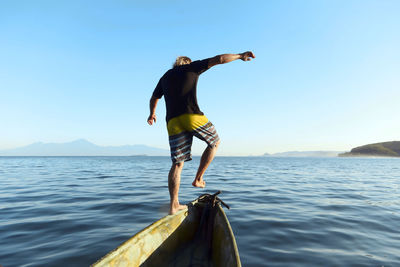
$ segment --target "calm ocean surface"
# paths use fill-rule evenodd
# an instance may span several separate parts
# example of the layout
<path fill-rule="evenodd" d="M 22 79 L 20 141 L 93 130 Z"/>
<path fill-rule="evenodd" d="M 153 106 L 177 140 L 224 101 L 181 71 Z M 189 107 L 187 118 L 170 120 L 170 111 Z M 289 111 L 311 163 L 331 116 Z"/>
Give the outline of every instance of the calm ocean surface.
<path fill-rule="evenodd" d="M 222 190 L 221 198 L 232 207 L 226 212 L 235 234 L 243 266 L 400 266 L 400 159 L 320 158 L 216 157 L 206 174 L 207 189 L 195 189 L 191 185 L 200 158 L 185 164 L 181 180 L 180 201 L 186 203 L 206 192 L 213 193 L 218 190 Z M 169 157 L 0 157 L 0 266 L 88 266 L 140 230 L 166 214 L 169 197 L 167 186 L 167 175 L 170 165 Z"/>

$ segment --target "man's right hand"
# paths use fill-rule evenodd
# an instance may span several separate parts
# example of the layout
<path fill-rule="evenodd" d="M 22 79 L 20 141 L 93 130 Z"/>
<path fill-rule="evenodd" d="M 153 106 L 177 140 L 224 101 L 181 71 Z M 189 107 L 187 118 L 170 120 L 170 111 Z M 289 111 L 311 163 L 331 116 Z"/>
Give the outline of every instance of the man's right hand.
<path fill-rule="evenodd" d="M 150 114 L 147 120 L 148 124 L 151 125 L 156 122 L 156 115 L 154 114 Z"/>
<path fill-rule="evenodd" d="M 241 58 L 240 59 L 244 61 L 249 61 L 253 58 L 255 58 L 254 54 L 252 53 L 254 52 L 248 51 L 240 54 Z"/>

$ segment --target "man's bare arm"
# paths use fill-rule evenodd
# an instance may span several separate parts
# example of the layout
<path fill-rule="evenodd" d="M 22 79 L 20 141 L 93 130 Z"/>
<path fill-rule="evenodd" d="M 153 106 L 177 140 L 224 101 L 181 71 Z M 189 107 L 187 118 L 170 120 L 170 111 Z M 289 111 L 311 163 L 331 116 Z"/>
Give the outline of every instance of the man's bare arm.
<path fill-rule="evenodd" d="M 155 124 L 157 118 L 156 117 L 155 110 L 156 112 L 157 103 L 159 99 L 155 98 L 156 97 L 151 97 L 150 102 L 150 114 L 147 120 L 148 124 L 151 125 L 152 125 L 154 121 Z"/>
<path fill-rule="evenodd" d="M 255 58 L 253 52 L 249 51 L 246 52 L 238 54 L 226 54 L 218 55 L 214 57 L 209 59 L 208 63 L 208 67 L 210 68 L 214 66 L 219 64 L 223 64 L 231 62 L 235 60 L 240 59 L 244 61 L 249 61 L 253 58 Z"/>

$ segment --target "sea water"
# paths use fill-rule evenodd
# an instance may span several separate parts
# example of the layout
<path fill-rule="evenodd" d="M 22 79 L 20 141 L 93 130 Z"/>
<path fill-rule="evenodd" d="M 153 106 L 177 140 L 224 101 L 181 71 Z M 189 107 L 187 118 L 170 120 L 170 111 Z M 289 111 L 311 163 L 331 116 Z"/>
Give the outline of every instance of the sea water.
<path fill-rule="evenodd" d="M 205 178 L 207 185 L 205 189 L 192 188 L 191 184 L 199 162 L 199 157 L 185 164 L 182 175 L 180 194 L 180 201 L 185 204 L 203 193 L 212 193 L 222 189 L 221 199 L 231 206 L 231 210 L 225 210 L 234 232 L 243 266 L 400 266 L 400 159 L 324 158 L 221 157 L 217 157 L 206 172 Z M 167 174 L 171 165 L 169 157 L 0 157 L 0 265 L 5 267 L 18 266 L 88 266 L 143 228 L 167 214 L 169 197 L 167 182 Z"/>

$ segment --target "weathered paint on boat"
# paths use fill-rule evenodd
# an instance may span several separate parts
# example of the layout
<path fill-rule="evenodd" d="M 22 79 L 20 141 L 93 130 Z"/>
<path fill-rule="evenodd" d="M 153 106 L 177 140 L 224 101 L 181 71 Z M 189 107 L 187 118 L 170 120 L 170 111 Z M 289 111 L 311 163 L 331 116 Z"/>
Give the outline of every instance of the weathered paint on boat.
<path fill-rule="evenodd" d="M 201 203 L 195 200 L 186 209 L 179 211 L 175 214 L 166 216 L 147 227 L 141 231 L 104 257 L 93 265 L 95 267 L 140 266 L 241 266 L 240 259 L 235 239 L 230 225 L 225 213 L 219 203 L 213 208 L 207 204 Z"/>

